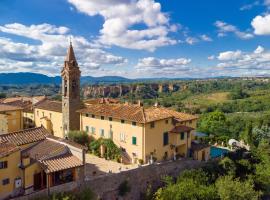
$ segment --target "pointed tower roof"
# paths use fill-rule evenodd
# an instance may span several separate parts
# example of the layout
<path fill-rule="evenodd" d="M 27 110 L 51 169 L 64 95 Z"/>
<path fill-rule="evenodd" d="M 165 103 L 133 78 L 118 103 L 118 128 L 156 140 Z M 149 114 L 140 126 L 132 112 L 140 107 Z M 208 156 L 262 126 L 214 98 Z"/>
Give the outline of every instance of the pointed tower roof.
<path fill-rule="evenodd" d="M 76 59 L 73 48 L 72 43 L 73 42 L 70 42 L 70 46 L 69 46 L 67 54 L 65 60 L 66 61 L 70 62 L 71 61 L 76 61 Z"/>

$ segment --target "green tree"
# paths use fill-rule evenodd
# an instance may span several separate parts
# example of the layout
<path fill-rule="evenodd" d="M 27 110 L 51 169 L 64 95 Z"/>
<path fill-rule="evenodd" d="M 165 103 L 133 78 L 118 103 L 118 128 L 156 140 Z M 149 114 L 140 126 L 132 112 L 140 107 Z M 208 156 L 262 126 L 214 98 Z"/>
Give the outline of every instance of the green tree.
<path fill-rule="evenodd" d="M 216 186 L 218 194 L 221 200 L 230 200 L 234 199 L 241 200 L 255 200 L 259 199 L 261 193 L 254 190 L 254 185 L 252 181 L 250 179 L 245 181 L 240 182 L 240 180 L 238 179 L 233 179 L 233 177 L 231 176 L 223 176 L 218 179 L 216 183 Z"/>
<path fill-rule="evenodd" d="M 243 91 L 241 87 L 237 88 L 233 91 L 231 92 L 230 97 L 230 98 L 234 100 L 237 99 L 243 99 L 249 97 L 249 95 L 245 92 Z"/>
<path fill-rule="evenodd" d="M 2 98 L 6 98 L 6 94 L 4 93 L 0 93 L 0 100 Z"/>
<path fill-rule="evenodd" d="M 158 200 L 211 200 L 218 199 L 216 195 L 216 190 L 214 186 L 215 185 L 209 185 L 207 184 L 208 180 L 206 173 L 201 170 L 187 170 L 182 173 L 179 177 L 175 185 L 169 182 L 169 183 L 166 187 L 162 188 L 159 189 L 155 194 L 155 199 Z"/>
<path fill-rule="evenodd" d="M 210 113 L 204 114 L 200 117 L 200 119 L 198 123 L 198 130 L 209 134 L 218 135 L 228 135 L 228 130 L 226 117 L 224 113 L 219 111 L 215 111 Z"/>
<path fill-rule="evenodd" d="M 256 158 L 257 157 L 260 161 L 257 165 L 256 163 L 255 180 L 256 184 L 259 188 L 263 190 L 265 194 L 269 195 L 270 193 L 270 141 L 265 139 L 261 141 L 258 147 L 255 151 Z"/>
<path fill-rule="evenodd" d="M 223 173 L 226 174 L 233 176 L 235 176 L 236 170 L 236 166 L 234 162 L 234 161 L 227 157 L 226 157 L 220 161 L 219 164 L 222 168 L 223 169 Z"/>
<path fill-rule="evenodd" d="M 82 145 L 87 146 L 88 146 L 88 145 L 90 141 L 90 139 L 88 135 L 85 131 L 70 131 L 68 134 L 68 138 L 73 141 Z"/>

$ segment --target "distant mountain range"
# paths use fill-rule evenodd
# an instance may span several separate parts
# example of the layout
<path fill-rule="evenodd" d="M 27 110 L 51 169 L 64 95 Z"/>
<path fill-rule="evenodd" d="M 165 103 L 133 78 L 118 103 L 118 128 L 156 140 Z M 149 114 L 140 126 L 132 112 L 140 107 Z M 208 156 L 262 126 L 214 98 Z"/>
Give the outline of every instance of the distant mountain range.
<path fill-rule="evenodd" d="M 19 85 L 24 84 L 61 84 L 61 76 L 51 77 L 42 74 L 32 73 L 0 73 L 0 83 L 1 85 L 5 84 L 15 84 Z M 81 84 L 90 83 L 88 84 L 103 83 L 115 83 L 128 82 L 132 82 L 136 80 L 134 80 L 122 77 L 116 76 L 106 76 L 100 77 L 85 76 L 81 77 Z"/>
<path fill-rule="evenodd" d="M 57 85 L 61 84 L 61 78 L 60 76 L 50 77 L 42 74 L 34 73 L 25 73 L 19 72 L 21 73 L 0 73 L 0 85 L 11 85 L 16 84 L 14 85 L 33 84 L 57 84 Z M 107 83 L 111 84 L 124 83 L 138 82 L 155 81 L 177 80 L 192 80 L 196 78 L 150 78 L 130 79 L 118 76 L 108 76 L 96 77 L 88 76 L 84 76 L 82 77 L 81 78 L 81 84 L 90 84 Z M 214 77 L 217 78 L 226 78 L 224 77 Z M 230 77 L 225 77 L 228 78 Z"/>

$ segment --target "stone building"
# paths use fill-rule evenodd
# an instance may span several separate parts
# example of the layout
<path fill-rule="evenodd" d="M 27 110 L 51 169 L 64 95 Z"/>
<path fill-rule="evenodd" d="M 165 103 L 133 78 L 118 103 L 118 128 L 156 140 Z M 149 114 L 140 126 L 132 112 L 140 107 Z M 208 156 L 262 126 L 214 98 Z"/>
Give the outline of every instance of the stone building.
<path fill-rule="evenodd" d="M 62 80 L 62 117 L 63 133 L 66 138 L 68 132 L 71 130 L 79 130 L 80 126 L 79 125 L 80 118 L 79 113 L 75 112 L 80 108 L 81 103 L 80 102 L 80 78 L 81 72 L 78 65 L 73 49 L 71 42 L 64 62 L 64 66 L 61 72 Z"/>

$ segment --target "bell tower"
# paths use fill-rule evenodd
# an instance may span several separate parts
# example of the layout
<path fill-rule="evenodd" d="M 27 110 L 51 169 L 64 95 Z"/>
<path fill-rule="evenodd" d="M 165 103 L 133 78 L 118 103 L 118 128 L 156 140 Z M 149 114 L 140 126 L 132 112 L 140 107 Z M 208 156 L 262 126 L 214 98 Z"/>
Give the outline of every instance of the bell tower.
<path fill-rule="evenodd" d="M 79 113 L 75 112 L 80 108 L 80 78 L 81 72 L 78 65 L 71 42 L 70 43 L 64 63 L 64 66 L 61 72 L 62 82 L 62 119 L 63 137 L 66 137 L 69 131 L 74 130 L 79 130 L 80 126 L 80 120 Z"/>

